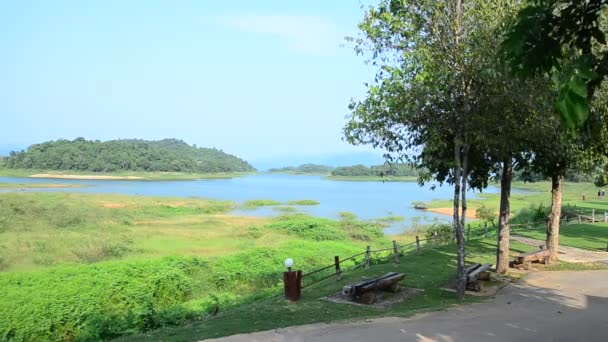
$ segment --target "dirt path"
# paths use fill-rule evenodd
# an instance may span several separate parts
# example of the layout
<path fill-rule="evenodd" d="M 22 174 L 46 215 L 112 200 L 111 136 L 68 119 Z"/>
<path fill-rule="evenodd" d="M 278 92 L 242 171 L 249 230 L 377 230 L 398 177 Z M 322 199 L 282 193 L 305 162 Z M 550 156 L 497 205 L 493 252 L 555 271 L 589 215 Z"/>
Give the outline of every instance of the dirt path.
<path fill-rule="evenodd" d="M 558 248 L 559 259 L 568 262 L 600 262 L 608 264 L 608 252 L 596 251 L 590 251 L 573 247 L 564 246 L 560 245 Z M 511 239 L 516 241 L 537 247 L 541 245 L 545 245 L 545 241 L 525 237 L 521 236 L 513 235 L 512 234 Z"/>
<path fill-rule="evenodd" d="M 532 274 L 519 284 L 509 285 L 492 300 L 483 303 L 456 307 L 445 311 L 426 314 L 420 314 L 408 319 L 400 318 L 385 318 L 356 323 L 307 325 L 257 333 L 237 335 L 209 341 L 224 342 L 319 342 L 323 341 L 342 342 L 405 342 L 412 341 L 421 342 L 436 341 L 440 342 L 475 341 L 532 341 L 536 342 L 551 341 L 606 341 L 608 334 L 608 271 L 566 271 L 564 272 L 540 272 Z"/>

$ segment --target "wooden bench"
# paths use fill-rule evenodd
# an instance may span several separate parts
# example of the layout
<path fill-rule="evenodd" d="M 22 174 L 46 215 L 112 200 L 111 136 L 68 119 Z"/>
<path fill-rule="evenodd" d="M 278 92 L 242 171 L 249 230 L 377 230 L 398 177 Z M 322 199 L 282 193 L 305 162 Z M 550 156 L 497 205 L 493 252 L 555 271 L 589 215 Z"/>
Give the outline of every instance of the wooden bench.
<path fill-rule="evenodd" d="M 373 304 L 376 300 L 375 290 L 380 290 L 393 292 L 397 292 L 399 289 L 399 282 L 405 278 L 405 273 L 389 272 L 382 276 L 369 280 L 364 281 L 349 285 L 343 287 L 342 294 L 349 296 L 355 301 L 366 304 Z"/>
<path fill-rule="evenodd" d="M 525 269 L 529 269 L 531 262 L 542 262 L 545 264 L 550 264 L 550 251 L 546 249 L 541 249 L 539 250 L 526 253 L 522 253 L 516 256 L 514 260 L 514 265 L 523 265 Z"/>
<path fill-rule="evenodd" d="M 490 264 L 483 264 L 476 263 L 478 264 L 474 264 L 467 269 L 466 276 L 467 281 L 466 288 L 467 290 L 479 292 L 481 289 L 480 280 L 489 280 L 489 273 L 488 271 L 492 265 Z"/>

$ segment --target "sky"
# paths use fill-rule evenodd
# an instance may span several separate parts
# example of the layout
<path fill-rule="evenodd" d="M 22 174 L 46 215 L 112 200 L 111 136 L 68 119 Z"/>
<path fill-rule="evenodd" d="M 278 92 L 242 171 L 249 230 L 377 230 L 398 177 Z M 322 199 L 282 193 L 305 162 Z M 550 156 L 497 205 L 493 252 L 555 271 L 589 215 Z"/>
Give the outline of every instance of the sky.
<path fill-rule="evenodd" d="M 362 98 L 365 93 L 364 82 L 372 80 L 373 72 L 343 39 L 357 34 L 357 24 L 362 17 L 361 1 L 355 0 L 328 1 L 324 0 L 290 1 L 281 0 L 183 1 L 111 1 L 39 1 L 13 0 L 0 3 L 0 144 L 6 146 L 25 146 L 41 141 L 82 137 L 101 140 L 132 138 L 150 139 L 177 138 L 202 147 L 215 147 L 249 160 L 262 160 L 290 156 L 308 156 L 353 153 L 369 153 L 370 148 L 353 147 L 342 141 L 341 136 L 350 98 Z"/>

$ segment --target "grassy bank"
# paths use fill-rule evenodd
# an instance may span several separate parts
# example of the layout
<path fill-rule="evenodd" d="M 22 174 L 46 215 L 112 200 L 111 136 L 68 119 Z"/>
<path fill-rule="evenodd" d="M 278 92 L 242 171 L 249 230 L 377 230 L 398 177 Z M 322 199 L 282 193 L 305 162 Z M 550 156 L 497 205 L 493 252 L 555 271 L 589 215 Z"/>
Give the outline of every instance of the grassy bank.
<path fill-rule="evenodd" d="M 37 175 L 49 175 L 42 178 L 59 178 L 70 179 L 70 176 L 77 176 L 81 179 L 86 179 L 87 175 L 100 179 L 99 177 L 111 177 L 116 180 L 124 179 L 127 180 L 167 181 L 191 180 L 200 179 L 228 179 L 248 175 L 252 173 L 193 173 L 171 172 L 97 172 L 75 171 L 39 170 L 35 169 L 16 169 L 0 168 L 0 177 L 31 177 Z"/>
<path fill-rule="evenodd" d="M 334 176 L 331 175 L 324 178 L 328 180 L 341 181 L 371 181 L 394 182 L 413 182 L 417 181 L 417 177 L 413 176 L 396 177 L 392 177 L 362 176 Z"/>
<path fill-rule="evenodd" d="M 86 185 L 82 184 L 48 183 L 0 183 L 0 189 L 15 189 L 50 188 L 73 188 L 86 187 Z"/>
<path fill-rule="evenodd" d="M 513 188 L 524 191 L 511 194 L 511 213 L 516 214 L 523 209 L 542 206 L 545 207 L 550 207 L 551 203 L 551 186 L 550 182 L 540 182 L 534 183 L 514 182 Z M 573 183 L 565 182 L 563 185 L 563 197 L 562 201 L 564 206 L 570 205 L 585 208 L 608 209 L 608 198 L 600 199 L 597 198 L 597 188 L 591 183 Z M 473 212 L 482 205 L 493 209 L 497 212 L 499 208 L 500 198 L 500 193 L 478 193 L 475 199 L 467 199 L 468 209 Z M 452 208 L 452 200 L 446 199 L 444 200 L 434 200 L 426 204 L 428 208 Z M 499 187 L 499 183 L 494 185 Z M 583 202 L 583 196 L 585 196 L 585 200 Z"/>
<path fill-rule="evenodd" d="M 378 225 L 355 221 L 337 221 L 298 215 L 290 215 L 269 219 L 230 216 L 225 213 L 235 205 L 229 202 L 192 199 L 142 197 L 134 196 L 46 193 L 5 193 L 0 195 L 0 284 L 3 291 L 0 302 L 0 340 L 30 341 L 35 340 L 99 340 L 203 318 L 217 307 L 227 308 L 265 297 L 280 290 L 283 259 L 293 257 L 300 268 L 311 268 L 333 259 L 334 254 L 350 255 L 370 244 L 389 246 Z"/>

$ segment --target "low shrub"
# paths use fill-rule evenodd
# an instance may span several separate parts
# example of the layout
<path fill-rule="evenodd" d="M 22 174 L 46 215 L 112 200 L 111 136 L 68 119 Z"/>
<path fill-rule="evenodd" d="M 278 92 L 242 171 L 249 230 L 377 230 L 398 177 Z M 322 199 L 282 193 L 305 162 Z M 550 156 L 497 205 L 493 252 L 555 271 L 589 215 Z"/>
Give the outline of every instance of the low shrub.
<path fill-rule="evenodd" d="M 448 224 L 435 223 L 430 226 L 426 229 L 425 236 L 427 243 L 435 244 L 439 243 L 440 244 L 451 242 L 453 240 L 454 232 L 452 225 Z"/>
<path fill-rule="evenodd" d="M 485 206 L 486 205 L 481 205 L 476 209 L 476 213 L 475 214 L 477 218 L 491 223 L 494 228 L 495 225 L 495 220 L 497 219 L 497 215 L 496 210 Z"/>
<path fill-rule="evenodd" d="M 332 240 L 346 240 L 347 236 L 338 222 L 329 219 L 313 217 L 302 214 L 295 214 L 291 215 L 285 215 L 280 217 L 276 220 L 266 225 L 266 228 L 284 232 L 309 240 L 321 241 Z"/>
<path fill-rule="evenodd" d="M 282 203 L 281 202 L 274 200 L 262 199 L 258 199 L 260 200 L 251 200 L 245 201 L 242 206 L 246 209 L 254 209 L 265 206 L 274 206 L 279 205 Z"/>

